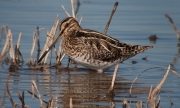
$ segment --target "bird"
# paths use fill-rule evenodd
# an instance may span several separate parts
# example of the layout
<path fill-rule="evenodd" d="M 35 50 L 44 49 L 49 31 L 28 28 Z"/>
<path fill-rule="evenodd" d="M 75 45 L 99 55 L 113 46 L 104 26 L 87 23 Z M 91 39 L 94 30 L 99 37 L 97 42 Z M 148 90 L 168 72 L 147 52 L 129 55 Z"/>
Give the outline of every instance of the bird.
<path fill-rule="evenodd" d="M 62 43 L 62 47 L 65 54 L 72 60 L 78 64 L 79 64 L 90 69 L 95 70 L 99 72 L 103 72 L 104 70 L 124 61 L 125 60 L 136 55 L 137 54 L 143 52 L 148 49 L 153 48 L 153 46 L 149 46 L 133 45 L 122 42 L 112 37 L 94 30 L 87 29 L 83 29 L 75 18 L 71 17 L 66 17 L 68 18 L 63 19 L 60 24 L 60 28 L 59 33 L 57 37 L 41 56 L 38 61 L 38 65 L 45 56 L 58 41 L 59 40 L 63 37 Z"/>

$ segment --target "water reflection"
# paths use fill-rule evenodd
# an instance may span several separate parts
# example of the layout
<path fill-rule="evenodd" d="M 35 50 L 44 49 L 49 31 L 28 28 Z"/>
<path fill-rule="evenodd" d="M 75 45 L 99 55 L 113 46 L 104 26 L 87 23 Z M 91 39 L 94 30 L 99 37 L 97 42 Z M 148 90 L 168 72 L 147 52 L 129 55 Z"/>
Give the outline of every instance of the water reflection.
<path fill-rule="evenodd" d="M 26 70 L 31 72 L 25 73 L 21 71 L 22 70 L 11 72 L 10 71 L 6 79 L 4 79 L 9 86 L 9 90 L 11 91 L 12 98 L 13 97 L 17 102 L 18 98 L 15 92 L 19 91 L 17 92 L 21 93 L 23 91 L 28 94 L 25 90 L 31 90 L 31 80 L 35 80 L 37 84 L 41 94 L 45 100 L 47 100 L 51 98 L 51 96 L 56 95 L 57 101 L 57 106 L 69 107 L 69 103 L 70 97 L 72 98 L 73 102 L 73 106 L 74 108 L 87 107 L 103 107 L 107 107 L 111 106 L 111 102 L 122 102 L 124 98 L 130 98 L 128 95 L 128 91 L 131 83 L 127 80 L 122 77 L 118 76 L 116 79 L 114 93 L 115 91 L 115 95 L 111 96 L 107 96 L 107 91 L 109 88 L 111 83 L 112 77 L 112 73 L 98 73 L 94 71 L 90 70 L 81 69 L 73 68 L 62 68 L 62 67 L 58 69 L 46 69 L 42 71 L 44 72 L 39 72 L 31 70 Z M 5 99 L 10 99 L 6 98 L 7 94 L 3 95 L 5 96 L 1 95 L 3 98 L 0 103 L 3 105 Z M 25 100 L 29 98 L 29 96 L 25 95 Z M 5 92 L 6 90 L 1 89 L 1 93 Z M 123 94 L 123 96 L 120 96 L 116 94 Z M 38 102 L 36 98 L 37 104 Z M 138 97 L 133 97 L 136 98 Z M 27 105 L 29 104 L 28 102 Z"/>
<path fill-rule="evenodd" d="M 111 97 L 107 97 L 106 95 L 107 91 L 110 86 L 112 78 L 112 75 L 105 73 L 100 74 L 96 72 L 88 70 L 78 69 L 71 69 L 65 68 L 67 69 L 61 69 L 57 70 L 56 74 L 59 89 L 58 96 L 58 104 L 61 105 L 63 104 L 64 107 L 68 107 L 69 105 L 70 96 L 73 100 L 73 106 L 78 108 L 81 107 L 95 107 L 103 106 L 96 103 L 97 102 L 104 102 L 109 106 L 108 104 L 111 99 L 112 101 Z M 125 80 L 122 77 L 118 77 L 115 85 L 115 92 L 122 93 L 123 91 L 127 91 L 127 88 L 129 88 L 129 83 L 125 83 L 125 81 L 121 82 L 123 80 Z M 108 106 L 106 106 L 102 105 L 106 107 Z"/>

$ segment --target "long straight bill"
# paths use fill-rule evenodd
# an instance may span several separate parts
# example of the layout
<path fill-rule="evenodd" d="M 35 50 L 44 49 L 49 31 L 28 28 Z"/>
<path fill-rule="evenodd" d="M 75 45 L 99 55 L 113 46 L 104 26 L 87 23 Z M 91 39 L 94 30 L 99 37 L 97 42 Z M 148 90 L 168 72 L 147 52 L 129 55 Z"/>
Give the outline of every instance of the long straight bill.
<path fill-rule="evenodd" d="M 37 63 L 39 64 L 46 55 L 52 48 L 63 35 L 62 35 L 60 32 L 58 36 L 54 41 L 49 47 L 50 48 L 47 48 L 45 52 L 44 52 L 40 58 Z"/>

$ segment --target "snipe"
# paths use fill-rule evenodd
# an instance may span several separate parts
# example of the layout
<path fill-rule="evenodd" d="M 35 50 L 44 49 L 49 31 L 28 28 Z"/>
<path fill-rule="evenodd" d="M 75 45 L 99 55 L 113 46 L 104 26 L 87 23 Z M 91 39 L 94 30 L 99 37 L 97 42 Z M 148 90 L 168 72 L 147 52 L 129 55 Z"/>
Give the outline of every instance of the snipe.
<path fill-rule="evenodd" d="M 149 46 L 133 45 L 127 44 L 113 38 L 102 33 L 92 30 L 86 29 L 82 29 L 76 19 L 72 17 L 68 17 L 63 20 L 60 25 L 60 31 L 58 36 L 54 41 L 44 53 L 38 61 L 38 63 L 41 61 L 48 52 L 56 43 L 61 37 L 64 37 L 62 45 L 63 45 L 63 49 L 66 55 L 67 55 L 74 61 L 79 64 L 94 70 L 101 71 L 127 59 L 131 57 L 148 49 L 153 48 L 153 46 Z"/>

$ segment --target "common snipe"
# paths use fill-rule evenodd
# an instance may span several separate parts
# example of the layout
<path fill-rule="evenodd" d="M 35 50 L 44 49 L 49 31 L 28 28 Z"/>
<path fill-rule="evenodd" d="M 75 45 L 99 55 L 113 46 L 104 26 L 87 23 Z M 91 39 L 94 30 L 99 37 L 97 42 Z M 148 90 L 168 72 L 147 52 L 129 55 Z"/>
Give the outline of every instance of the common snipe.
<path fill-rule="evenodd" d="M 127 59 L 131 57 L 148 49 L 153 48 L 153 46 L 149 46 L 133 45 L 127 44 L 113 38 L 102 33 L 92 30 L 86 29 L 82 29 L 76 19 L 72 17 L 68 17 L 63 20 L 60 25 L 60 31 L 58 36 L 54 41 L 44 53 L 38 61 L 38 63 L 41 61 L 48 52 L 56 43 L 61 37 L 64 37 L 62 45 L 63 45 L 63 49 L 66 55 L 67 55 L 74 61 L 79 64 L 94 70 L 101 71 Z"/>

